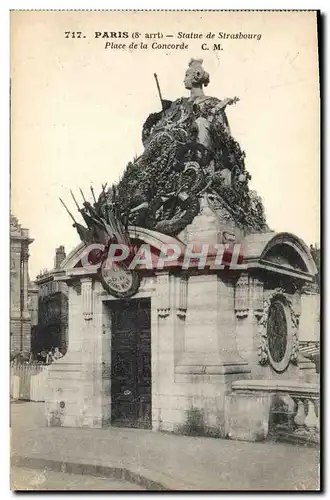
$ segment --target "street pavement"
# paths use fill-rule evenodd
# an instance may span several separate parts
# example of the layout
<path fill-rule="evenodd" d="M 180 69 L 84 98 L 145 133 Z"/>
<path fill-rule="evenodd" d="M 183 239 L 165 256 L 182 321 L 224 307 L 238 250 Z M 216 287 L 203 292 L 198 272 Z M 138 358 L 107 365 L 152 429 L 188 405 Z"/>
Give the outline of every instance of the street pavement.
<path fill-rule="evenodd" d="M 30 490 L 34 491 L 43 490 L 69 490 L 73 491 L 84 490 L 118 491 L 127 490 L 135 491 L 144 490 L 141 486 L 123 481 L 117 481 L 106 478 L 97 477 L 64 473 L 45 470 L 36 470 L 19 467 L 12 467 L 11 472 L 11 489 L 15 491 L 23 491 Z"/>
<path fill-rule="evenodd" d="M 103 429 L 46 427 L 43 404 L 26 402 L 22 404 L 12 403 L 11 422 L 11 446 L 12 464 L 31 469 L 50 469 L 62 473 L 74 472 L 92 476 L 106 476 L 112 481 L 122 480 L 140 485 L 149 490 L 163 489 L 172 490 L 254 490 L 285 491 L 303 490 L 314 491 L 319 489 L 319 449 L 281 443 L 255 443 L 209 438 L 183 436 L 143 430 L 113 428 Z"/>

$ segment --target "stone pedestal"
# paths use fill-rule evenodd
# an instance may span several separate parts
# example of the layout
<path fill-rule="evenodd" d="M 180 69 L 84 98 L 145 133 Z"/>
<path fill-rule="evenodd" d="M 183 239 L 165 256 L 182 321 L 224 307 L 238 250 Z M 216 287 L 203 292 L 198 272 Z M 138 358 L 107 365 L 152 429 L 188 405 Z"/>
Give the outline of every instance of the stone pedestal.
<path fill-rule="evenodd" d="M 151 385 L 152 429 L 188 434 L 208 435 L 253 440 L 263 439 L 267 434 L 270 399 L 269 392 L 232 394 L 232 384 L 240 380 L 253 379 L 276 381 L 299 378 L 301 371 L 298 363 L 297 346 L 299 336 L 299 294 L 290 289 L 288 279 L 278 286 L 279 269 L 266 259 L 268 250 L 277 237 L 272 234 L 253 236 L 258 242 L 248 249 L 259 250 L 260 262 L 254 254 L 247 255 L 247 265 L 243 268 L 213 270 L 209 268 L 190 267 L 185 270 L 175 267 L 160 271 L 155 269 L 143 278 L 139 291 L 132 299 L 151 298 Z M 46 408 L 49 425 L 100 427 L 111 424 L 111 349 L 112 327 L 109 303 L 115 304 L 118 299 L 107 294 L 96 274 L 90 274 L 79 265 L 78 249 L 74 254 L 75 263 L 63 273 L 69 288 L 69 346 L 66 356 L 49 367 L 49 389 Z M 267 344 L 267 322 L 269 305 L 275 297 L 283 299 L 287 311 L 289 346 L 285 354 L 287 363 L 281 372 L 270 362 Z M 203 205 L 201 212 L 179 237 L 184 244 L 207 243 L 212 245 L 221 241 L 225 223 L 220 228 L 216 213 Z M 134 230 L 142 238 L 152 237 L 153 244 L 164 245 L 164 235 Z M 305 271 L 289 271 L 284 265 L 283 277 L 290 273 L 297 279 L 303 280 Z M 238 229 L 234 234 L 235 239 L 243 236 Z"/>

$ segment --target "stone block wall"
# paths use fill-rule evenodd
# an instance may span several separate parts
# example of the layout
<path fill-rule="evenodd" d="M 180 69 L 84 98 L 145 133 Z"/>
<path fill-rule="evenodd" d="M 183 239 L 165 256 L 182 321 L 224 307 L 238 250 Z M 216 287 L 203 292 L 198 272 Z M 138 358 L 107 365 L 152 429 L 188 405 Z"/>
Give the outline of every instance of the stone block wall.
<path fill-rule="evenodd" d="M 158 283 L 167 288 L 167 294 L 171 299 L 165 316 L 163 308 L 159 308 L 159 299 L 156 294 L 152 301 L 152 338 L 153 360 L 152 387 L 153 429 L 187 434 L 224 435 L 224 395 L 231 390 L 231 382 L 239 378 L 244 378 L 249 372 L 247 365 L 237 353 L 235 344 L 234 283 L 230 280 L 223 280 L 216 275 L 198 273 L 190 276 L 184 283 L 179 275 L 162 276 Z M 185 307 L 182 306 L 183 286 L 185 295 Z M 181 310 L 177 307 L 181 299 Z"/>

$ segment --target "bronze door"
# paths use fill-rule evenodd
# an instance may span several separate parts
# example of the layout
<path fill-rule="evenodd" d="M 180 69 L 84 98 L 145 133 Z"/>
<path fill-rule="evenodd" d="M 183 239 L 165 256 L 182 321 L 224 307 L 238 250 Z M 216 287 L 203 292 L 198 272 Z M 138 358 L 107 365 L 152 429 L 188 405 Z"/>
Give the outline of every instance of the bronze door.
<path fill-rule="evenodd" d="M 151 340 L 150 317 L 150 299 L 121 301 L 116 303 L 112 315 L 112 339 L 111 343 L 112 357 L 112 373 L 111 384 L 112 424 L 130 427 L 151 428 Z"/>

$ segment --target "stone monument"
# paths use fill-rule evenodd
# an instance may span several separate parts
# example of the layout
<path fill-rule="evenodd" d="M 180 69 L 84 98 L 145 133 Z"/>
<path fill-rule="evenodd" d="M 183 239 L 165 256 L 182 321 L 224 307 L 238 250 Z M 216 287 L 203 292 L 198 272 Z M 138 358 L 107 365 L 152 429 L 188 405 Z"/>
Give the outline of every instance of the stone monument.
<path fill-rule="evenodd" d="M 245 168 L 245 154 L 232 136 L 226 114 L 226 107 L 237 102 L 238 98 L 220 99 L 203 95 L 210 78 L 200 60 L 191 60 L 183 82 L 191 95 L 171 102 L 161 99 L 162 111 L 149 115 L 142 128 L 143 153 L 127 166 L 119 183 L 106 189 L 91 203 L 85 199 L 82 207 L 75 201 L 85 225 L 73 221 L 82 241 L 63 262 L 57 278 L 67 283 L 69 292 L 69 342 L 67 354 L 49 367 L 49 390 L 46 406 L 48 425 L 101 427 L 108 425 L 122 425 L 177 432 L 227 436 L 233 432 L 231 416 L 239 397 L 231 394 L 234 381 L 282 381 L 303 379 L 314 370 L 313 365 L 299 356 L 298 348 L 301 289 L 306 282 L 312 282 L 316 269 L 307 245 L 293 234 L 272 232 L 267 224 L 261 199 L 249 186 L 250 175 Z M 223 245 L 229 255 L 239 244 L 241 259 L 238 266 L 229 266 L 223 253 L 222 265 L 217 268 L 209 264 L 211 253 L 206 256 L 206 265 L 200 266 L 193 260 L 187 269 L 168 258 L 166 267 L 136 265 L 133 270 L 130 265 L 143 245 L 151 248 L 153 264 L 166 246 L 177 246 L 184 253 L 188 248 L 196 251 L 206 244 L 214 247 Z M 127 259 L 106 270 L 104 264 L 112 243 L 126 244 L 130 250 Z M 253 411 L 264 411 L 262 405 L 252 395 Z"/>

